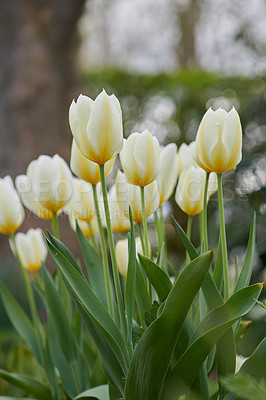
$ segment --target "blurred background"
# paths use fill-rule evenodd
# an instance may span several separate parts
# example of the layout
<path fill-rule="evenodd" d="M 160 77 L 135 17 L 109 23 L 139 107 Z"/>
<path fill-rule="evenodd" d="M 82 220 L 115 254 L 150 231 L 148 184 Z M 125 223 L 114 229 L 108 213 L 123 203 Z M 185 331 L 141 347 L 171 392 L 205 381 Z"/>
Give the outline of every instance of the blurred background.
<path fill-rule="evenodd" d="M 228 110 L 233 106 L 239 111 L 243 127 L 243 159 L 236 172 L 225 173 L 225 212 L 227 224 L 229 254 L 233 264 L 236 255 L 242 263 L 254 209 L 257 213 L 257 244 L 253 279 L 263 279 L 266 256 L 266 31 L 266 0 L 161 0 L 0 0 L 0 166 L 1 176 L 24 174 L 30 161 L 42 154 L 60 154 L 69 163 L 72 136 L 68 124 L 68 109 L 71 102 L 80 92 L 94 98 L 104 87 L 109 94 L 115 93 L 122 104 L 125 138 L 133 131 L 141 131 L 147 128 L 158 138 L 161 144 L 189 142 L 195 139 L 198 125 L 207 108 L 222 106 Z M 0 235 L 0 277 L 23 303 L 24 288 L 20 286 L 19 271 L 10 253 L 7 236 Z M 184 253 L 182 246 L 168 218 L 167 235 L 171 262 L 178 266 L 182 264 Z M 211 246 L 216 246 L 218 234 L 217 196 L 213 196 L 210 202 L 209 213 Z M 62 238 L 71 248 L 75 255 L 79 256 L 77 244 L 64 216 L 60 220 Z M 47 224 L 28 214 L 20 230 L 25 231 L 31 226 L 46 228 Z M 173 213 L 182 225 L 186 226 L 186 217 L 172 201 L 167 208 L 168 216 Z M 259 309 L 254 318 L 258 317 L 263 328 L 252 333 L 256 336 L 265 336 L 266 328 L 263 313 Z M 0 307 L 0 323 L 2 328 L 9 325 L 4 312 Z M 251 352 L 254 344 L 242 345 L 242 353 Z M 196 220 L 193 241 L 198 246 L 199 240 Z M 8 346 L 3 338 L 2 346 Z"/>

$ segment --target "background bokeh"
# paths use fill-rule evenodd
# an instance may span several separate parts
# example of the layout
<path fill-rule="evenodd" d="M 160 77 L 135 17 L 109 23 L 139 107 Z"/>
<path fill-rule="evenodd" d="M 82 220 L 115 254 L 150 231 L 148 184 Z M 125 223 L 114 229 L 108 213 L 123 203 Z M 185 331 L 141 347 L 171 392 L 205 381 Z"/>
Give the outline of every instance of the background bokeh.
<path fill-rule="evenodd" d="M 240 266 L 243 259 L 254 209 L 257 213 L 257 244 L 253 279 L 264 280 L 266 259 L 266 35 L 266 2 L 262 0 L 166 0 L 54 0 L 40 1 L 2 0 L 0 6 L 0 163 L 1 177 L 9 174 L 14 178 L 19 174 L 24 173 L 29 162 L 41 154 L 60 154 L 68 163 L 72 138 L 68 123 L 68 109 L 71 102 L 80 92 L 94 98 L 104 87 L 109 94 L 115 93 L 120 100 L 122 106 L 125 138 L 133 131 L 141 131 L 147 128 L 164 144 L 175 141 L 177 145 L 194 140 L 201 117 L 208 107 L 236 108 L 240 115 L 243 127 L 243 159 L 236 171 L 224 174 L 225 212 L 227 225 L 229 253 L 232 264 L 237 256 Z M 20 284 L 19 273 L 8 246 L 8 237 L 0 235 L 0 276 L 23 302 L 23 288 Z M 177 266 L 182 263 L 184 252 L 168 217 L 166 230 L 171 262 Z M 209 219 L 210 244 L 216 247 L 219 225 L 218 220 L 217 197 L 213 196 L 210 202 Z M 61 216 L 60 223 L 62 237 L 77 257 L 79 252 L 75 237 L 68 226 L 67 217 Z M 48 228 L 48 224 L 28 214 L 20 230 L 26 231 L 30 226 Z M 165 211 L 169 217 L 172 212 L 184 227 L 187 219 L 172 200 Z M 4 311 L 0 307 L 0 322 L 2 327 L 8 324 Z M 192 237 L 195 244 L 199 244 L 197 219 Z M 242 347 L 242 353 L 249 352 L 253 345 L 250 341 Z M 265 322 L 255 338 L 265 329 Z M 259 310 L 257 317 L 262 318 Z M 48 264 L 52 267 L 51 259 Z"/>

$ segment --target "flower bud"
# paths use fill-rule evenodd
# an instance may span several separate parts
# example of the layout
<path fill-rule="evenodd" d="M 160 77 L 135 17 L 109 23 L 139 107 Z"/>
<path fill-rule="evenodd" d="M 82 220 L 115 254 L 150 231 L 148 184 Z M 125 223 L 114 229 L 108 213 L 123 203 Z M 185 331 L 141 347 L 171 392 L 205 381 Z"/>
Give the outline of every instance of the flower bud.
<path fill-rule="evenodd" d="M 227 113 L 224 109 L 220 108 L 214 112 L 210 107 L 203 117 L 198 130 L 196 140 L 196 159 L 198 164 L 207 172 L 214 172 L 218 174 L 221 174 L 231 169 L 235 169 L 237 164 L 241 161 L 242 155 L 242 130 L 239 116 L 235 108 L 232 108 L 230 112 Z"/>
<path fill-rule="evenodd" d="M 188 168 L 193 165 L 193 166 L 197 167 L 198 165 L 196 161 L 196 145 L 195 141 L 194 141 L 189 144 L 183 143 L 180 147 L 178 153 L 178 170 L 179 176 L 183 170 Z"/>
<path fill-rule="evenodd" d="M 42 236 L 41 229 L 37 228 L 38 229 L 31 229 L 25 234 L 20 232 L 15 235 L 15 241 L 19 255 L 23 264 L 24 268 L 30 271 L 37 271 L 41 266 L 42 262 L 44 262 L 47 256 L 47 248 L 45 244 Z M 10 246 L 14 254 L 14 247 L 12 242 L 10 240 Z"/>
<path fill-rule="evenodd" d="M 127 277 L 128 263 L 128 239 L 124 239 L 117 242 L 116 247 L 116 255 L 118 267 L 120 274 L 126 278 Z M 144 255 L 143 251 L 140 238 L 136 238 L 136 256 L 138 253 Z M 149 249 L 150 247 L 150 242 L 149 244 Z"/>
<path fill-rule="evenodd" d="M 169 199 L 173 192 L 175 186 L 177 182 L 178 170 L 178 166 L 177 147 L 173 142 L 164 147 L 161 146 L 159 164 L 159 172 L 156 180 L 158 184 L 160 199 L 160 205 Z"/>
<path fill-rule="evenodd" d="M 154 181 L 158 173 L 159 167 L 160 148 L 159 143 L 156 137 L 152 136 L 148 130 L 143 131 L 145 132 L 139 133 L 135 132 L 129 136 L 127 140 L 124 140 L 124 144 L 120 156 L 121 163 L 125 174 L 130 183 L 139 186 L 145 186 Z"/>
<path fill-rule="evenodd" d="M 118 100 L 114 95 L 108 96 L 104 90 L 103 90 L 94 101 L 86 96 L 80 95 L 76 102 L 73 100 L 69 110 L 69 121 L 71 130 L 74 138 L 81 152 L 90 160 L 98 164 L 104 164 L 118 153 L 122 149 L 123 143 L 123 138 L 122 115 L 121 108 Z"/>
<path fill-rule="evenodd" d="M 74 138 L 72 144 L 71 153 L 70 166 L 73 173 L 78 177 L 91 184 L 97 184 L 100 180 L 100 172 L 99 165 L 91 161 L 82 154 L 77 145 Z M 107 177 L 111 172 L 116 159 L 114 156 L 112 159 L 106 162 L 105 167 L 105 177 Z"/>
<path fill-rule="evenodd" d="M 59 213 L 60 211 L 70 199 L 72 194 L 72 175 L 65 161 L 58 155 L 51 157 L 42 154 L 38 159 L 31 162 L 27 169 L 26 175 L 22 175 L 16 178 L 16 186 L 21 195 L 22 201 L 27 208 L 39 217 L 49 219 L 53 218 L 53 213 Z"/>
<path fill-rule="evenodd" d="M 116 187 L 115 183 L 110 189 L 108 194 L 109 200 L 110 214 L 112 230 L 119 233 L 125 232 L 129 230 L 130 228 L 130 222 L 128 217 L 124 215 L 124 214 L 120 208 L 117 198 Z"/>
<path fill-rule="evenodd" d="M 127 216 L 129 215 L 129 205 L 131 208 L 133 219 L 135 223 L 140 223 L 143 221 L 142 214 L 142 209 L 140 187 L 130 184 L 127 180 L 125 175 L 119 170 L 116 177 L 116 190 L 118 202 L 121 209 L 123 213 Z M 159 192 L 157 182 L 153 181 L 152 183 L 146 186 L 144 190 L 145 204 L 146 218 L 150 215 L 155 212 L 159 205 Z"/>
<path fill-rule="evenodd" d="M 197 214 L 201 212 L 203 208 L 205 182 L 206 178 L 206 174 L 202 168 L 191 166 L 189 169 L 183 170 L 179 178 L 175 198 L 176 202 L 181 209 L 188 215 L 192 216 Z"/>
<path fill-rule="evenodd" d="M 15 189 L 13 182 L 10 176 L 7 176 L 1 179 L 0 180 L 0 233 L 6 234 L 10 234 L 16 231 L 22 223 L 24 219 L 25 213 L 17 192 Z"/>
<path fill-rule="evenodd" d="M 95 214 L 95 209 L 93 196 L 92 185 L 80 179 L 73 178 L 72 184 L 73 190 L 72 196 L 70 200 L 64 208 L 64 212 L 69 215 L 72 214 L 75 219 L 83 220 L 89 222 L 94 218 Z"/>

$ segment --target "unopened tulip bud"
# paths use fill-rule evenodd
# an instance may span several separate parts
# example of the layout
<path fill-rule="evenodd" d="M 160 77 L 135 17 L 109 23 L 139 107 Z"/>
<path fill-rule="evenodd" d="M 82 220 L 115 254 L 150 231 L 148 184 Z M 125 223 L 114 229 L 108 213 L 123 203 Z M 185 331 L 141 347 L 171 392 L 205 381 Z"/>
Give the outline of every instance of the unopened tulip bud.
<path fill-rule="evenodd" d="M 85 157 L 79 149 L 74 139 L 73 140 L 72 144 L 71 153 L 70 166 L 73 173 L 78 177 L 91 184 L 96 184 L 100 182 L 100 172 L 99 165 Z M 105 177 L 109 176 L 112 170 L 116 157 L 114 157 L 106 163 L 104 168 L 105 172 Z"/>
<path fill-rule="evenodd" d="M 95 209 L 93 196 L 92 185 L 80 179 L 73 178 L 72 184 L 73 192 L 70 200 L 64 208 L 64 212 L 70 215 L 71 213 L 75 219 L 83 220 L 89 222 L 94 218 L 95 214 Z"/>
<path fill-rule="evenodd" d="M 159 172 L 156 180 L 158 184 L 160 199 L 160 205 L 169 199 L 173 192 L 177 182 L 178 170 L 178 166 L 177 147 L 173 142 L 164 147 L 161 147 L 159 163 Z"/>
<path fill-rule="evenodd" d="M 130 228 L 130 222 L 128 217 L 124 215 L 124 214 L 120 208 L 117 198 L 116 187 L 115 183 L 110 189 L 108 194 L 109 196 L 110 215 L 111 221 L 112 231 L 120 233 L 125 232 L 129 230 Z"/>
<path fill-rule="evenodd" d="M 24 219 L 25 214 L 24 209 L 20 201 L 19 196 L 15 188 L 12 180 L 10 176 L 6 176 L 0 180 L 0 233 L 6 234 L 10 234 L 15 232 L 22 223 Z"/>
<path fill-rule="evenodd" d="M 116 255 L 117 259 L 118 267 L 120 274 L 126 278 L 127 277 L 128 265 L 128 239 L 124 239 L 117 242 L 116 247 Z M 143 251 L 140 238 L 136 238 L 136 256 L 138 253 L 144 255 Z M 150 249 L 150 245 L 149 243 L 149 247 Z"/>
<path fill-rule="evenodd" d="M 194 141 L 189 144 L 183 143 L 180 147 L 178 153 L 178 170 L 179 176 L 183 170 L 187 169 L 191 166 L 193 165 L 193 166 L 197 167 L 198 165 L 196 161 L 196 144 Z"/>
<path fill-rule="evenodd" d="M 21 259 L 24 268 L 30 271 L 37 271 L 41 266 L 42 262 L 44 262 L 47 256 L 47 248 L 45 244 L 43 239 L 41 230 L 38 228 L 36 229 L 31 229 L 25 234 L 20 232 L 15 235 L 15 241 L 18 253 Z M 10 240 L 10 245 L 13 252 L 15 253 L 13 244 Z"/>
<path fill-rule="evenodd" d="M 154 181 L 157 176 L 159 169 L 160 146 L 156 137 L 152 136 L 148 130 L 143 131 L 145 132 L 139 133 L 135 132 L 129 136 L 127 140 L 124 140 L 124 145 L 122 150 L 120 153 L 120 159 L 125 175 L 131 184 L 144 187 Z"/>
<path fill-rule="evenodd" d="M 98 226 L 96 217 L 97 216 L 93 217 L 91 221 L 89 222 L 82 220 L 78 219 L 77 221 L 80 228 L 84 235 L 88 238 L 97 234 L 98 232 Z M 69 214 L 69 222 L 71 227 L 75 232 L 76 230 L 76 220 L 73 214 Z"/>
<path fill-rule="evenodd" d="M 175 199 L 180 208 L 188 215 L 192 216 L 197 214 L 201 212 L 203 208 L 205 182 L 206 178 L 206 174 L 204 170 L 198 167 L 191 166 L 189 169 L 183 170 L 179 178 L 179 179 L 176 191 Z"/>
<path fill-rule="evenodd" d="M 117 154 L 122 149 L 123 143 L 123 138 L 122 115 L 120 104 L 118 100 L 114 95 L 108 96 L 104 90 L 103 90 L 94 101 L 86 96 L 80 95 L 76 102 L 73 100 L 69 110 L 69 121 L 71 130 L 74 138 L 81 152 L 90 160 L 100 165 L 105 163 Z"/>
<path fill-rule="evenodd" d="M 210 108 L 203 117 L 198 130 L 196 140 L 196 159 L 198 164 L 208 173 L 213 172 L 221 174 L 231 169 L 235 169 L 237 164 L 241 161 L 242 155 L 242 130 L 239 116 L 235 108 L 232 108 L 230 112 L 227 113 L 224 109 L 220 108 L 218 110 L 214 111 Z"/>
<path fill-rule="evenodd" d="M 26 175 L 21 175 L 16 178 L 16 187 L 20 194 L 23 203 L 29 210 L 33 212 L 39 217 L 49 219 L 53 219 L 53 213 L 59 213 L 71 198 L 72 192 L 72 175 L 65 161 L 58 155 L 51 157 L 42 154 L 38 159 L 31 162 L 28 167 Z"/>
<path fill-rule="evenodd" d="M 142 214 L 141 195 L 139 187 L 131 184 L 127 181 L 125 174 L 120 171 L 118 171 L 116 178 L 116 190 L 118 202 L 121 209 L 126 216 L 130 215 L 129 214 L 129 205 L 131 208 L 133 219 L 135 223 L 140 223 L 143 221 Z M 146 218 L 154 212 L 159 206 L 159 193 L 157 181 L 153 181 L 150 185 L 145 186 L 144 190 L 145 204 L 145 208 Z"/>

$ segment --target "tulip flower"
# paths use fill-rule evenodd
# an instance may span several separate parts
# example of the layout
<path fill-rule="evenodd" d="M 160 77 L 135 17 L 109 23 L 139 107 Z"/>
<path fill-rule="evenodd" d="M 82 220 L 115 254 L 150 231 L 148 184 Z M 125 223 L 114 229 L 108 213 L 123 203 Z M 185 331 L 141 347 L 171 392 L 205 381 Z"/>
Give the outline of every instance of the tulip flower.
<path fill-rule="evenodd" d="M 178 167 L 177 146 L 173 143 L 172 143 L 164 147 L 161 147 L 159 163 L 159 172 L 156 180 L 158 184 L 160 199 L 160 205 L 169 199 L 173 192 L 177 181 L 178 171 Z"/>
<path fill-rule="evenodd" d="M 16 178 L 16 187 L 20 194 L 22 201 L 27 208 L 41 218 L 52 219 L 54 213 L 59 213 L 70 199 L 72 194 L 72 175 L 65 161 L 58 155 L 51 157 L 42 154 L 38 159 L 31 162 L 27 169 L 26 175 L 21 175 Z"/>
<path fill-rule="evenodd" d="M 70 200 L 64 208 L 64 212 L 75 217 L 73 218 L 89 222 L 95 217 L 95 212 L 94 201 L 93 197 L 92 186 L 88 183 L 74 177 L 72 183 L 73 191 L 72 196 Z"/>
<path fill-rule="evenodd" d="M 87 221 L 79 219 L 77 219 L 78 224 L 81 230 L 86 237 L 89 238 L 97 234 L 98 232 L 98 226 L 96 217 L 93 217 L 89 223 Z M 69 214 L 69 222 L 71 227 L 75 232 L 76 230 L 76 221 L 75 217 L 71 214 Z"/>
<path fill-rule="evenodd" d="M 124 141 L 123 149 L 120 153 L 120 159 L 125 175 L 131 184 L 143 187 L 154 181 L 158 173 L 159 169 L 160 146 L 156 137 L 152 136 L 148 130 L 143 131 L 145 132 L 139 133 L 135 132 L 128 137 L 128 139 Z"/>
<path fill-rule="evenodd" d="M 15 188 L 12 180 L 10 176 L 6 176 L 0 180 L 0 233 L 7 234 L 11 234 L 15 232 L 22 223 L 24 219 L 25 214 L 24 209 L 20 201 L 19 196 Z"/>
<path fill-rule="evenodd" d="M 242 130 L 239 116 L 235 108 L 232 108 L 230 112 L 227 113 L 224 109 L 220 108 L 218 110 L 214 111 L 210 108 L 203 117 L 198 130 L 196 140 L 196 159 L 198 164 L 208 173 L 213 172 L 221 174 L 231 169 L 235 169 L 237 164 L 241 161 L 242 155 Z"/>
<path fill-rule="evenodd" d="M 119 271 L 122 276 L 126 278 L 127 277 L 128 263 L 128 239 L 124 239 L 117 242 L 116 247 L 116 254 Z M 136 243 L 136 256 L 138 253 L 144 255 L 143 251 L 141 241 L 139 237 L 135 239 Z M 150 248 L 150 243 L 149 245 L 149 250 Z"/>
<path fill-rule="evenodd" d="M 70 166 L 73 173 L 78 177 L 91 184 L 98 184 L 101 180 L 100 176 L 100 172 L 99 165 L 91 161 L 83 155 L 76 143 L 74 138 L 72 144 L 71 153 Z M 116 159 L 116 157 L 111 158 L 105 165 L 105 177 L 109 176 L 112 171 L 113 166 Z"/>
<path fill-rule="evenodd" d="M 143 221 L 142 212 L 142 208 L 140 188 L 128 182 L 125 175 L 119 170 L 116 177 L 116 190 L 118 202 L 121 209 L 126 216 L 130 215 L 129 214 L 129 206 L 131 207 L 133 219 L 135 223 L 140 223 Z M 145 204 L 145 208 L 146 218 L 150 215 L 155 212 L 159 205 L 159 192 L 157 182 L 153 181 L 152 183 L 144 187 Z"/>
<path fill-rule="evenodd" d="M 189 144 L 183 143 L 180 147 L 178 153 L 178 174 L 180 175 L 183 170 L 187 169 L 191 166 L 193 165 L 193 166 L 197 167 L 198 165 L 196 161 L 196 145 L 195 141 L 194 141 Z"/>
<path fill-rule="evenodd" d="M 130 222 L 128 217 L 124 214 L 120 208 L 117 197 L 116 189 L 116 185 L 115 184 L 110 188 L 109 193 L 109 197 L 110 213 L 112 229 L 115 233 L 116 232 L 120 233 L 128 231 L 130 228 Z"/>
<path fill-rule="evenodd" d="M 77 102 L 73 101 L 69 110 L 69 121 L 71 130 L 74 138 L 81 152 L 90 160 L 100 165 L 104 164 L 116 155 L 122 149 L 123 143 L 123 138 L 122 115 L 120 104 L 118 100 L 114 95 L 108 96 L 104 90 L 103 90 L 94 101 L 87 96 L 81 95 L 78 97 Z"/>
<path fill-rule="evenodd" d="M 204 195 L 204 191 L 206 178 L 206 174 L 202 168 L 191 166 L 190 168 L 183 171 L 182 172 L 179 179 L 176 192 L 175 199 L 180 208 L 188 215 L 192 216 L 197 214 L 201 212 L 203 208 Z M 210 177 L 211 186 L 208 192 L 208 199 L 215 190 L 215 181 L 216 183 L 216 191 L 217 189 L 217 182 L 213 173 Z"/>
<path fill-rule="evenodd" d="M 37 228 L 38 229 L 31 229 L 25 234 L 20 232 L 15 235 L 15 241 L 18 253 L 20 257 L 23 267 L 29 271 L 36 271 L 40 269 L 42 262 L 44 262 L 47 256 L 47 248 L 44 242 L 42 235 L 41 229 Z M 15 248 L 14 250 L 14 245 L 10 240 L 10 245 L 13 252 L 16 256 Z"/>

